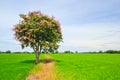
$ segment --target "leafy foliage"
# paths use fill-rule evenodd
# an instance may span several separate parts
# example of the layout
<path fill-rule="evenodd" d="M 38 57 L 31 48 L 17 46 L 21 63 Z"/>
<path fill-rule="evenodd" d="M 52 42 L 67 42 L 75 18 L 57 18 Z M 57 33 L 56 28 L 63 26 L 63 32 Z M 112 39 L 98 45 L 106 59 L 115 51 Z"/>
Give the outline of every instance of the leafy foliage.
<path fill-rule="evenodd" d="M 62 37 L 60 24 L 59 21 L 55 20 L 54 17 L 49 17 L 49 16 L 38 11 L 33 11 L 35 12 L 29 12 L 28 15 L 20 14 L 20 16 L 23 20 L 20 21 L 19 24 L 17 24 L 15 25 L 13 30 L 15 31 L 15 39 L 21 42 L 22 46 L 22 48 L 29 46 L 33 48 L 34 50 L 36 47 L 37 46 L 41 46 L 42 48 L 42 50 L 53 51 L 51 50 L 55 50 L 60 46 L 57 43 L 61 41 L 62 41 Z"/>
<path fill-rule="evenodd" d="M 42 51 L 49 52 L 53 52 L 57 50 L 59 46 L 58 43 L 62 41 L 62 36 L 61 29 L 59 21 L 58 21 L 53 17 L 49 17 L 49 16 L 38 11 L 33 11 L 35 12 L 30 12 L 26 15 L 24 14 L 20 14 L 20 17 L 23 19 L 18 23 L 20 24 L 16 24 L 13 29 L 15 32 L 15 39 L 21 42 L 21 44 L 22 48 L 30 46 L 32 49 L 33 47 L 33 49 L 36 54 L 37 58 L 38 59 L 39 59 L 39 55 L 41 52 Z M 38 60 L 37 60 L 37 61 L 38 64 Z"/>

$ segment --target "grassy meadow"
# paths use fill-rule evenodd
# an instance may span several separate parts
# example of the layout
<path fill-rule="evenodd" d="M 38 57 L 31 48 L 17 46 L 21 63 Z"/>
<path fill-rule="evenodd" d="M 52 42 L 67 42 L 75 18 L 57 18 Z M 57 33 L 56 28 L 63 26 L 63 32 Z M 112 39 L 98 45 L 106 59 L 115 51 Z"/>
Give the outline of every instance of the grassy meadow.
<path fill-rule="evenodd" d="M 55 68 L 57 75 L 57 79 L 54 80 L 120 80 L 120 54 L 48 54 L 51 58 L 55 60 Z M 35 60 L 34 62 L 35 57 L 34 54 L 0 54 L 0 80 L 24 80 L 25 78 L 29 73 L 35 66 Z M 40 58 L 42 58 L 43 60 L 44 55 L 43 53 Z"/>
<path fill-rule="evenodd" d="M 34 54 L 0 54 L 0 80 L 24 80 L 24 78 L 28 75 L 30 70 L 35 66 L 35 60 L 34 62 L 35 57 Z"/>
<path fill-rule="evenodd" d="M 55 55 L 50 55 L 55 61 L 56 59 L 56 68 L 58 72 L 58 77 L 60 77 L 60 80 L 120 80 L 120 55 L 118 54 L 67 54 L 59 55 L 61 54 L 57 54 Z"/>

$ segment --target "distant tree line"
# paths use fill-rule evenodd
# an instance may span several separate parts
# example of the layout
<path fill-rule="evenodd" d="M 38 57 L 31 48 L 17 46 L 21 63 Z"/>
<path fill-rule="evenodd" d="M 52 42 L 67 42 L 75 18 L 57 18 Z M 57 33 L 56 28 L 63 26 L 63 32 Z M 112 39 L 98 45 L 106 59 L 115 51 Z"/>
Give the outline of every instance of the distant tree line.
<path fill-rule="evenodd" d="M 120 50 L 108 50 L 103 53 L 109 53 L 114 54 L 116 53 L 120 54 Z"/>
<path fill-rule="evenodd" d="M 73 51 L 75 52 L 68 50 L 67 50 L 63 52 L 57 52 L 59 51 L 53 52 L 42 52 L 42 54 L 59 54 L 57 53 L 66 54 L 77 54 L 81 53 L 92 54 L 120 54 L 120 50 L 109 50 L 103 51 L 101 50 L 97 52 L 96 51 L 92 52 L 83 52 Z M 0 51 L 0 54 L 3 54 L 1 53 L 6 54 L 34 54 L 34 52 L 30 52 L 26 51 L 22 52 L 13 52 L 9 50 L 5 51 Z"/>
<path fill-rule="evenodd" d="M 103 51 L 101 50 L 97 52 L 96 51 L 90 52 L 81 52 L 75 51 L 75 52 L 68 50 L 67 50 L 62 53 L 69 54 L 82 53 L 95 54 L 99 54 L 99 53 L 103 54 L 101 53 L 112 54 L 120 54 L 120 50 L 109 50 Z"/>
<path fill-rule="evenodd" d="M 33 54 L 35 52 L 26 52 L 28 51 L 20 52 L 13 52 L 9 50 L 5 51 L 0 51 L 1 54 Z"/>
<path fill-rule="evenodd" d="M 19 52 L 13 52 L 9 50 L 5 51 L 0 51 L 0 54 L 34 54 L 34 52 L 29 52 L 27 51 L 21 52 L 17 51 Z M 49 53 L 55 54 L 60 53 L 58 51 L 48 52 L 44 51 L 46 52 L 43 51 L 40 53 L 45 54 L 51 54 Z"/>

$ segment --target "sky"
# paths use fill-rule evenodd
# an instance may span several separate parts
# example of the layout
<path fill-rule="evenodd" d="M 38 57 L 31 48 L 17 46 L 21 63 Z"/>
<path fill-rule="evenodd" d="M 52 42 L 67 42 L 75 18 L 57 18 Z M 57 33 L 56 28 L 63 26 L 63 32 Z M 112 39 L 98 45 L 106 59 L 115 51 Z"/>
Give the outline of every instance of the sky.
<path fill-rule="evenodd" d="M 62 30 L 63 37 L 63 41 L 60 45 L 59 51 L 63 51 L 67 50 L 83 52 L 90 51 L 100 51 L 100 50 L 104 51 L 109 49 L 116 50 L 120 50 L 120 0 L 1 0 L 0 5 L 0 51 L 4 51 L 8 50 L 15 51 L 33 51 L 33 50 L 29 48 L 21 49 L 21 46 L 19 42 L 15 40 L 14 39 L 14 33 L 12 30 L 13 26 L 18 23 L 21 19 L 19 16 L 19 14 L 26 14 L 31 11 L 42 11 L 40 12 L 50 15 L 48 16 L 53 16 L 58 20 L 60 21 Z"/>

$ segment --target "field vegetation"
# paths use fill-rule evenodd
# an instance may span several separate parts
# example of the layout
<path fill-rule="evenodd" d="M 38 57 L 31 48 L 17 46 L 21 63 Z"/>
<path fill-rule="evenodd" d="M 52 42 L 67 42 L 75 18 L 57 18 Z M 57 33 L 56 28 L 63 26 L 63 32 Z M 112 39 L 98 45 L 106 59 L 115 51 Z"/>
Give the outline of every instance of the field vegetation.
<path fill-rule="evenodd" d="M 63 80 L 119 80 L 120 78 L 120 69 L 119 71 L 120 67 L 120 55 L 118 54 L 67 54 L 59 55 L 61 54 L 57 54 L 55 55 L 50 55 L 55 61 L 56 59 L 56 68 L 58 72 L 58 74 L 62 79 Z"/>
<path fill-rule="evenodd" d="M 120 60 L 120 54 L 47 54 L 47 56 L 51 57 L 51 59 L 55 61 L 54 70 L 55 68 L 54 75 L 54 80 L 120 80 Z M 34 71 L 41 70 L 41 68 L 37 68 L 39 67 L 35 65 L 34 54 L 0 54 L 0 80 L 23 80 L 33 71 L 32 73 L 34 73 Z M 42 54 L 40 59 L 43 59 L 46 54 Z"/>
<path fill-rule="evenodd" d="M 35 58 L 34 54 L 0 54 L 0 80 L 24 80 L 24 79 L 29 73 L 31 69 L 35 66 L 35 63 L 34 56 Z"/>

